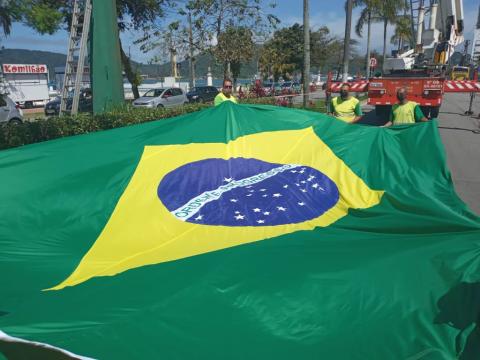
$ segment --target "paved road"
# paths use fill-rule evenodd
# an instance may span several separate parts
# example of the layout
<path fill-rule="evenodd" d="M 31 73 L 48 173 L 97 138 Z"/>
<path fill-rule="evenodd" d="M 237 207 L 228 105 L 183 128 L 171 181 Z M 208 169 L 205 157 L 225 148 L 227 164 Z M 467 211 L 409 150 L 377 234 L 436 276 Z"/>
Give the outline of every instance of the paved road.
<path fill-rule="evenodd" d="M 475 117 L 463 115 L 468 108 L 470 98 L 468 94 L 450 94 L 446 96 L 439 117 L 439 121 L 440 131 L 447 155 L 447 163 L 451 171 L 457 193 L 469 206 L 476 213 L 480 215 L 480 121 L 477 117 L 480 112 L 480 96 L 477 95 L 474 101 L 473 111 Z M 478 131 L 475 133 L 471 130 Z"/>
<path fill-rule="evenodd" d="M 475 212 L 480 215 L 480 121 L 477 117 L 480 112 L 480 94 L 475 97 L 473 105 L 474 116 L 467 116 L 463 113 L 468 109 L 470 98 L 470 94 L 445 94 L 444 101 L 438 118 L 439 124 L 440 132 L 447 156 L 447 165 L 451 171 L 454 184 L 457 193 L 470 208 Z M 375 112 L 372 107 L 365 105 L 363 108 L 365 116 L 361 123 L 375 125 L 380 125 L 385 122 L 375 116 Z"/>

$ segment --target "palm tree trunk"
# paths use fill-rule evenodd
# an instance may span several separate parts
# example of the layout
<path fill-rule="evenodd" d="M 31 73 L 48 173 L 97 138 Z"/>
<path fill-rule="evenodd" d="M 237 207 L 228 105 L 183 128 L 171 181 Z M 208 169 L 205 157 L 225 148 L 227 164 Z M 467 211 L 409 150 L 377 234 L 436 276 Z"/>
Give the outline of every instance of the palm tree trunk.
<path fill-rule="evenodd" d="M 306 108 L 308 104 L 309 100 L 309 96 L 310 70 L 310 31 L 309 18 L 309 0 L 303 0 L 303 15 L 304 37 L 304 59 L 302 79 L 303 81 L 303 107 Z"/>
<path fill-rule="evenodd" d="M 371 11 L 368 12 L 367 29 L 367 46 L 366 65 L 366 78 L 369 79 L 370 75 L 370 66 L 371 48 L 370 50 L 371 42 Z"/>
<path fill-rule="evenodd" d="M 387 29 L 388 21 L 385 17 L 384 19 L 384 24 L 383 49 L 383 64 L 385 64 L 386 57 L 387 37 Z"/>
<path fill-rule="evenodd" d="M 345 29 L 344 48 L 343 57 L 343 74 L 342 81 L 347 82 L 348 73 L 349 69 L 350 51 L 351 29 L 352 12 L 353 2 L 352 0 L 347 0 L 346 16 Z"/>

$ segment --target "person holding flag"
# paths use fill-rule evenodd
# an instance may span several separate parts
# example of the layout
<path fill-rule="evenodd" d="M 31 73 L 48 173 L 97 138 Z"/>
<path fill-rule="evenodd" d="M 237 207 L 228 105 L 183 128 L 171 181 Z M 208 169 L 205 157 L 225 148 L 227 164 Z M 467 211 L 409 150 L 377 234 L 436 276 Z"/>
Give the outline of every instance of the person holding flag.
<path fill-rule="evenodd" d="M 349 94 L 350 86 L 349 84 L 342 84 L 340 91 L 340 96 L 333 98 L 331 102 L 331 114 L 340 120 L 350 123 L 355 123 L 361 119 L 362 113 L 359 100 Z"/>
<path fill-rule="evenodd" d="M 389 121 L 383 127 L 388 127 L 393 125 L 397 125 L 412 124 L 416 122 L 424 122 L 429 121 L 424 115 L 419 105 L 415 102 L 407 100 L 407 92 L 406 88 L 402 87 L 397 90 L 397 98 L 399 102 L 393 106 L 390 114 Z"/>
<path fill-rule="evenodd" d="M 231 80 L 227 78 L 225 78 L 223 82 L 222 91 L 215 97 L 214 101 L 214 105 L 217 106 L 224 102 L 225 101 L 231 101 L 234 103 L 238 103 L 237 97 L 233 96 L 232 91 L 233 86 Z"/>

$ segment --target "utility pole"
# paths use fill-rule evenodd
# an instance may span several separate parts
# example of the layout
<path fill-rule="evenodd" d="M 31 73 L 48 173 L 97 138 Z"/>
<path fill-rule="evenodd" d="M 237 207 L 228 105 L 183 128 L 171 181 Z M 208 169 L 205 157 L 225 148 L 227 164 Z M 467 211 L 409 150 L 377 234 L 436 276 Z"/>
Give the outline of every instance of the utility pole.
<path fill-rule="evenodd" d="M 350 46 L 351 32 L 352 8 L 353 4 L 353 0 L 347 0 L 346 18 L 345 29 L 344 49 L 343 58 L 343 77 L 341 81 L 346 82 L 347 80 L 349 68 Z"/>
<path fill-rule="evenodd" d="M 194 51 L 193 46 L 194 48 L 193 39 L 192 22 L 191 11 L 189 11 L 188 14 L 188 22 L 189 26 L 188 30 L 189 40 L 189 54 L 190 74 L 190 88 L 195 87 L 195 72 L 194 55 Z"/>
<path fill-rule="evenodd" d="M 304 37 L 304 59 L 303 94 L 303 107 L 306 108 L 308 104 L 309 100 L 309 94 L 310 72 L 310 38 L 309 15 L 309 0 L 303 0 L 303 15 Z"/>

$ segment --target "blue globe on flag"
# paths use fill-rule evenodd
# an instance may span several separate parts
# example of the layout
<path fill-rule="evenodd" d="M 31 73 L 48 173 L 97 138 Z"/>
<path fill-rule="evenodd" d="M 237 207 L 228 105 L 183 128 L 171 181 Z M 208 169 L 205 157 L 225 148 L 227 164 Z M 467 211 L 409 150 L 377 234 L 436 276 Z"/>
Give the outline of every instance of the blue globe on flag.
<path fill-rule="evenodd" d="M 294 164 L 277 164 L 249 158 L 212 159 L 212 158 L 186 164 L 168 173 L 159 184 L 157 192 L 159 198 L 172 215 L 181 220 L 193 223 L 208 225 L 241 226 L 271 226 L 298 223 L 319 217 L 338 202 L 339 192 L 335 183 L 323 173 L 311 167 Z"/>

